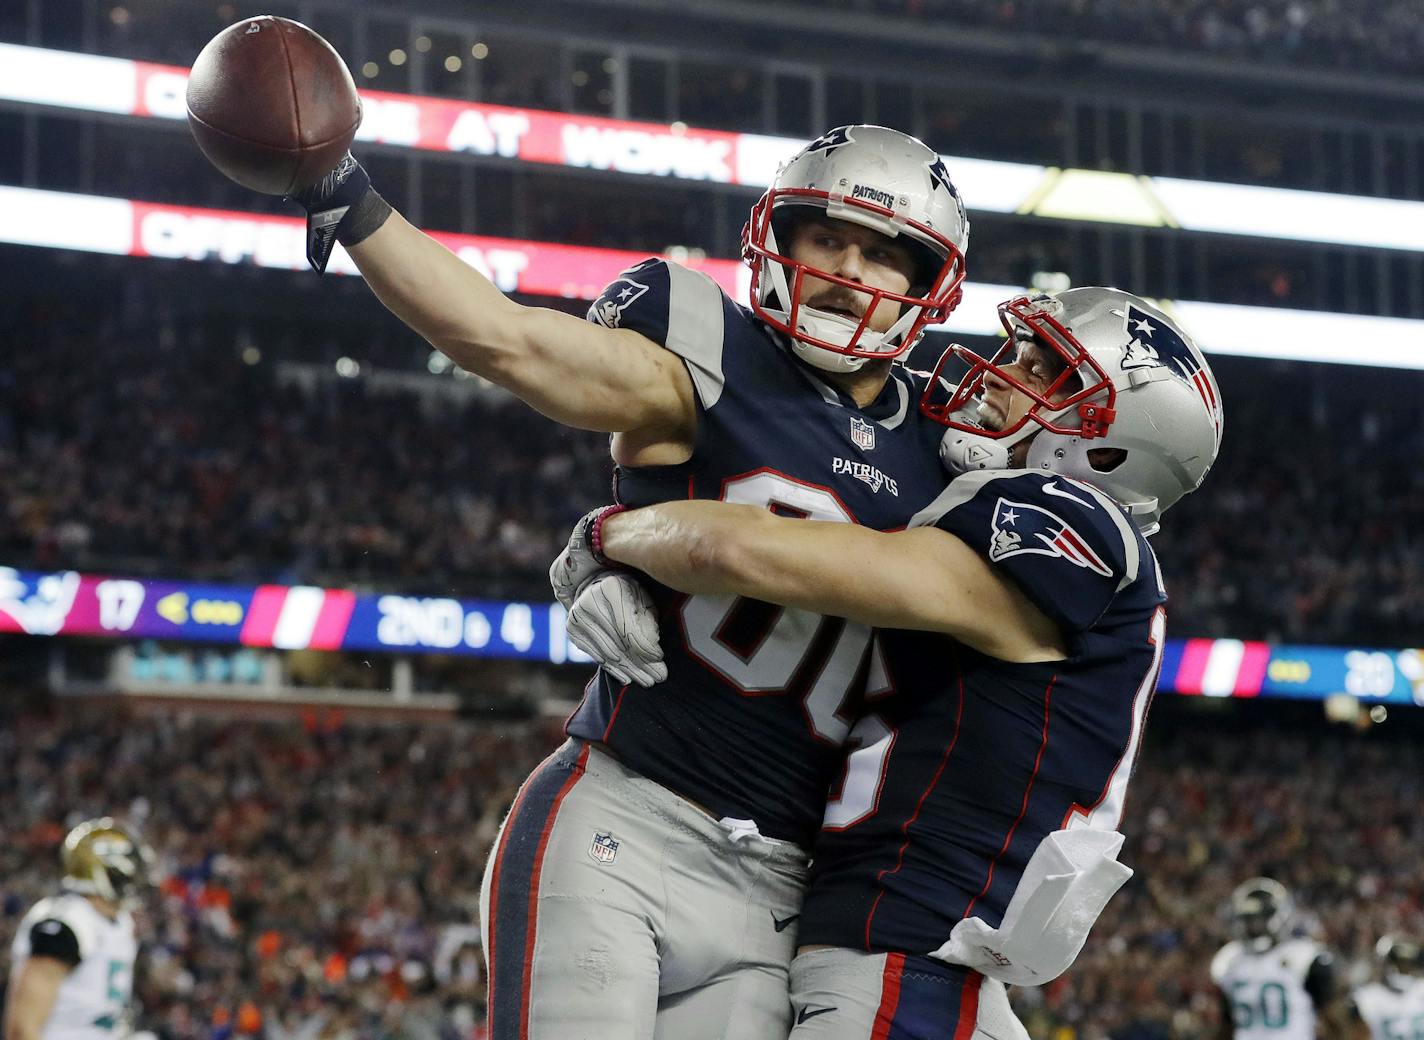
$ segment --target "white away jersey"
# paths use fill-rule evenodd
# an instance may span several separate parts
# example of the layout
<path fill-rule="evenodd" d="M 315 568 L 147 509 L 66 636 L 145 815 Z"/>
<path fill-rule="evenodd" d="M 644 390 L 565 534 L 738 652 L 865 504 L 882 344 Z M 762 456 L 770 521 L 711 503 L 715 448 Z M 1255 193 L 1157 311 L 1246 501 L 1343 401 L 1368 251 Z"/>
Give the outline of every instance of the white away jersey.
<path fill-rule="evenodd" d="M 1356 1009 L 1369 1030 L 1371 1040 L 1412 1040 L 1416 1037 L 1424 1037 L 1424 980 L 1416 980 L 1412 985 L 1401 991 L 1379 982 L 1373 982 L 1355 989 L 1351 996 Z"/>
<path fill-rule="evenodd" d="M 1320 945 L 1307 939 L 1290 939 L 1264 952 L 1256 952 L 1239 942 L 1231 942 L 1219 951 L 1211 965 L 1212 978 L 1230 1005 L 1234 1023 L 1234 1040 L 1315 1040 L 1316 1007 L 1305 985 L 1312 965 L 1325 951 Z"/>
<path fill-rule="evenodd" d="M 12 946 L 12 984 L 35 945 L 43 946 L 61 936 L 67 945 L 66 928 L 76 943 L 79 960 L 60 986 L 53 1011 L 41 1030 L 43 1040 L 112 1040 L 123 1011 L 131 998 L 137 943 L 132 915 L 122 911 L 114 921 L 104 916 L 83 895 L 67 893 L 39 901 L 22 919 Z"/>

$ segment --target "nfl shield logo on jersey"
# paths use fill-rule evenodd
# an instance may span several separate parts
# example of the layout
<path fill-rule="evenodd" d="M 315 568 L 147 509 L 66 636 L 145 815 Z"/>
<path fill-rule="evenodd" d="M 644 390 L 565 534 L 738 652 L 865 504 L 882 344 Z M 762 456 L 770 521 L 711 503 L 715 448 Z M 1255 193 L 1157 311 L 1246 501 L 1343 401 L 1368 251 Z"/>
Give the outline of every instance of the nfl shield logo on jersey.
<path fill-rule="evenodd" d="M 620 842 L 612 837 L 610 833 L 596 833 L 593 838 L 589 850 L 589 855 L 597 862 L 604 865 L 613 863 L 616 857 Z"/>
<path fill-rule="evenodd" d="M 863 451 L 873 450 L 875 446 L 875 429 L 873 425 L 856 417 L 851 417 L 851 438 L 853 443 Z"/>

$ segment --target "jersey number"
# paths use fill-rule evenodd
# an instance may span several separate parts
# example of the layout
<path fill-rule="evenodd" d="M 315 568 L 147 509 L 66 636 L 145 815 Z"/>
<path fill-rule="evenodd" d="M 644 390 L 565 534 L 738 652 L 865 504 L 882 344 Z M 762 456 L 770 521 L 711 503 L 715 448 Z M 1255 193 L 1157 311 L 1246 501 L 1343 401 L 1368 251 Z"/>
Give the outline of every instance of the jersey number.
<path fill-rule="evenodd" d="M 1231 985 L 1231 1001 L 1236 1029 L 1256 1028 L 1281 1029 L 1287 1026 L 1289 1018 L 1289 1002 L 1284 986 L 1276 982 L 1261 983 L 1254 997 L 1250 991 L 1256 984 L 1248 980 L 1236 980 Z"/>
<path fill-rule="evenodd" d="M 730 595 L 690 597 L 682 607 L 682 622 L 689 650 L 743 695 L 781 694 L 804 663 L 827 624 L 843 626 L 820 660 L 816 677 L 802 701 L 807 724 L 814 736 L 833 745 L 856 744 L 856 751 L 848 758 L 839 793 L 827 806 L 826 824 L 845 827 L 873 813 L 894 732 L 879 718 L 869 715 L 852 724 L 853 683 L 874 637 L 868 627 L 792 608 L 776 608 L 764 631 L 742 649 L 732 645 L 726 635 L 730 623 L 749 601 Z M 759 471 L 726 482 L 721 501 L 783 511 L 811 520 L 854 523 L 853 518 L 832 491 L 769 471 Z M 887 692 L 877 688 L 872 668 L 871 692 Z"/>

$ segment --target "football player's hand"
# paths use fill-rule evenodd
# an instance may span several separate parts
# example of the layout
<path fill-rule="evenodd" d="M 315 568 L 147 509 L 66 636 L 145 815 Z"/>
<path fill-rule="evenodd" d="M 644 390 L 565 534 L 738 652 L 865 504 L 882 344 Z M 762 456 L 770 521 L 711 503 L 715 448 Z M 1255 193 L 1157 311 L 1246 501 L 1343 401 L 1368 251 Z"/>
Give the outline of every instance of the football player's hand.
<path fill-rule="evenodd" d="M 602 573 L 618 569 L 597 550 L 602 521 L 608 517 L 624 510 L 623 506 L 603 506 L 590 511 L 575 524 L 567 545 L 551 565 L 549 579 L 556 598 L 567 609 L 572 609 L 575 600 L 586 585 Z"/>
<path fill-rule="evenodd" d="M 312 268 L 319 273 L 324 272 L 341 230 L 352 222 L 354 206 L 365 198 L 370 188 L 370 178 L 359 162 L 348 152 L 333 170 L 313 184 L 286 197 L 302 206 L 307 211 L 307 257 Z"/>
<path fill-rule="evenodd" d="M 628 573 L 603 571 L 586 583 L 569 609 L 566 632 L 573 643 L 596 660 L 619 681 L 647 687 L 666 680 L 668 674 L 661 647 L 657 612 L 648 591 Z"/>

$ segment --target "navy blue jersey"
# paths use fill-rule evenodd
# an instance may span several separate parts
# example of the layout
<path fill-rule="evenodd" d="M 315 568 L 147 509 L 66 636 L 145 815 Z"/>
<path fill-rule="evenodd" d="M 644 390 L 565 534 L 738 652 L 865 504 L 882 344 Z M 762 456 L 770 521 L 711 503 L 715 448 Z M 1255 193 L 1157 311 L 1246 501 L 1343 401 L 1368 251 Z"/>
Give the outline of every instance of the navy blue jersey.
<path fill-rule="evenodd" d="M 919 386 L 898 366 L 878 399 L 863 410 L 802 363 L 751 312 L 730 300 L 710 278 L 663 261 L 652 259 L 622 274 L 591 307 L 590 320 L 639 332 L 683 357 L 696 387 L 698 418 L 694 455 L 683 465 L 618 469 L 617 498 L 631 507 L 690 497 L 764 506 L 784 515 L 858 523 L 881 529 L 902 528 L 943 490 L 945 479 L 937 454 L 943 430 L 919 415 Z M 820 823 L 827 787 L 843 756 L 842 745 L 860 708 L 872 638 L 868 628 L 806 612 L 728 596 L 689 597 L 653 584 L 669 677 L 651 690 L 626 686 L 600 670 L 568 726 L 569 734 L 609 744 L 626 765 L 721 816 L 754 820 L 765 836 L 810 844 Z"/>
<path fill-rule="evenodd" d="M 862 744 L 850 755 L 844 788 L 832 801 L 815 852 L 811 888 L 801 922 L 800 942 L 923 955 L 941 947 L 959 920 L 974 915 L 997 928 L 1031 856 L 1048 833 L 1076 825 L 1116 830 L 1160 664 L 1165 622 L 1165 598 L 1154 554 L 1125 512 L 1111 499 L 1085 484 L 1038 472 L 979 472 L 958 478 L 915 523 L 937 525 L 979 551 L 1061 627 L 1071 656 L 1059 662 L 1015 665 L 987 657 L 940 635 L 882 631 L 886 695 L 871 701 L 858 728 Z"/>

